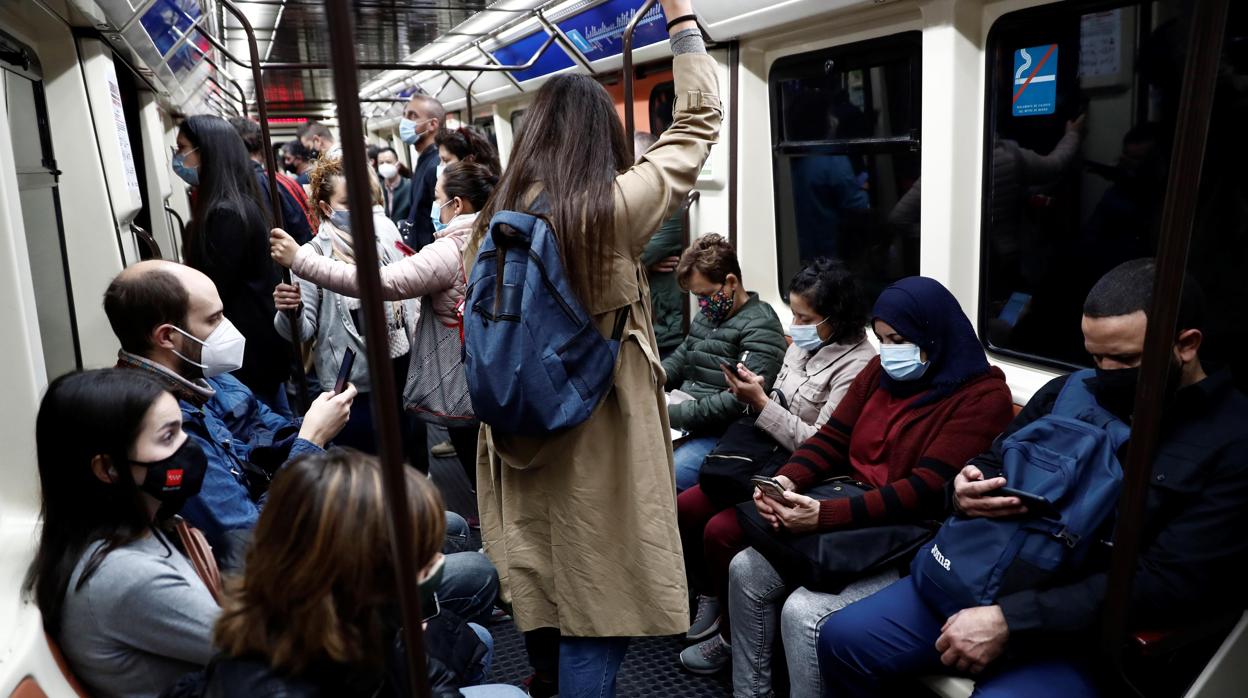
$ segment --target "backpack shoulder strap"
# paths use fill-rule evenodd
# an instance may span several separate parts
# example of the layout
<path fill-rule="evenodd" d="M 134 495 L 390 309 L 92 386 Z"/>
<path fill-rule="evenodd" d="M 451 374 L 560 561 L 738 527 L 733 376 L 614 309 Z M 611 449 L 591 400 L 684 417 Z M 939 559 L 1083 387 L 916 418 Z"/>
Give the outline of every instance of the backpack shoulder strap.
<path fill-rule="evenodd" d="M 1104 429 L 1108 432 L 1115 452 L 1129 438 L 1130 428 L 1124 421 L 1101 406 L 1087 384 L 1088 380 L 1095 377 L 1095 371 L 1091 369 L 1083 369 L 1070 374 L 1054 405 L 1053 413 L 1087 422 Z"/>

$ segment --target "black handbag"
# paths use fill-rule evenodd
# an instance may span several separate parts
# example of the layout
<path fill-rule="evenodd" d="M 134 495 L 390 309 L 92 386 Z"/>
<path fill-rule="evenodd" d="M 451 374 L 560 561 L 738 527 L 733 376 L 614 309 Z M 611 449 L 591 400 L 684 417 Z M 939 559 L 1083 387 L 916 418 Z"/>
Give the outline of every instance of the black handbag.
<path fill-rule="evenodd" d="M 875 525 L 824 532 L 794 534 L 776 530 L 759 514 L 752 500 L 737 506 L 738 517 L 748 543 L 762 554 L 789 585 L 806 587 L 815 591 L 838 593 L 851 583 L 892 567 L 902 567 L 908 564 L 916 551 L 934 535 L 939 523 L 931 522 Z M 804 493 L 817 501 L 854 497 L 869 491 L 870 487 L 845 477 L 825 481 Z"/>
<path fill-rule="evenodd" d="M 703 461 L 699 474 L 699 487 L 717 507 L 726 508 L 751 498 L 754 486 L 749 480 L 756 475 L 772 476 L 787 462 L 791 452 L 781 446 L 768 434 L 755 426 L 755 417 L 750 416 L 740 418 L 731 424 Z"/>

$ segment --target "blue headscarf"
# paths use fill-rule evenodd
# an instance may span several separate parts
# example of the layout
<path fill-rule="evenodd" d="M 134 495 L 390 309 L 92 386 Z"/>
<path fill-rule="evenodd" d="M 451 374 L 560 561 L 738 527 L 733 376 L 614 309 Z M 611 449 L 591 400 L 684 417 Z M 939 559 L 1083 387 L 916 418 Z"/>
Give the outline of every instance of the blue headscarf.
<path fill-rule="evenodd" d="M 971 323 L 952 294 L 936 280 L 920 276 L 913 276 L 898 281 L 886 288 L 876 301 L 872 317 L 887 323 L 905 338 L 925 351 L 930 365 L 922 378 L 912 381 L 897 381 L 882 372 L 881 387 L 897 397 L 927 392 L 915 406 L 935 402 L 953 393 L 963 384 L 988 372 L 990 366 Z"/>

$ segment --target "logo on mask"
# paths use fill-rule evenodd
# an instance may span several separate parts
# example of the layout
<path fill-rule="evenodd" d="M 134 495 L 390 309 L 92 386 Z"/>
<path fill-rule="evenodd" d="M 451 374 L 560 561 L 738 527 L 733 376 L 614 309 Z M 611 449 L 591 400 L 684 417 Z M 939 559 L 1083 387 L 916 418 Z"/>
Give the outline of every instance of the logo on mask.
<path fill-rule="evenodd" d="M 183 469 L 177 469 L 175 470 L 168 470 L 165 474 L 165 488 L 177 488 L 181 487 L 183 479 Z"/>

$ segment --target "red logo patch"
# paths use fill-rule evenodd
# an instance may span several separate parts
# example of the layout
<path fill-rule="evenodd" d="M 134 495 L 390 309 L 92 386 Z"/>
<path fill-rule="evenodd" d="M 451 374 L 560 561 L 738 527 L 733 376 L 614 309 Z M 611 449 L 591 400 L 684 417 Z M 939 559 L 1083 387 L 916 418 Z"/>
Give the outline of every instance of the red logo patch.
<path fill-rule="evenodd" d="M 166 472 L 166 477 L 165 488 L 176 488 L 181 486 L 183 477 L 183 470 L 180 469 L 176 470 L 170 470 Z"/>

